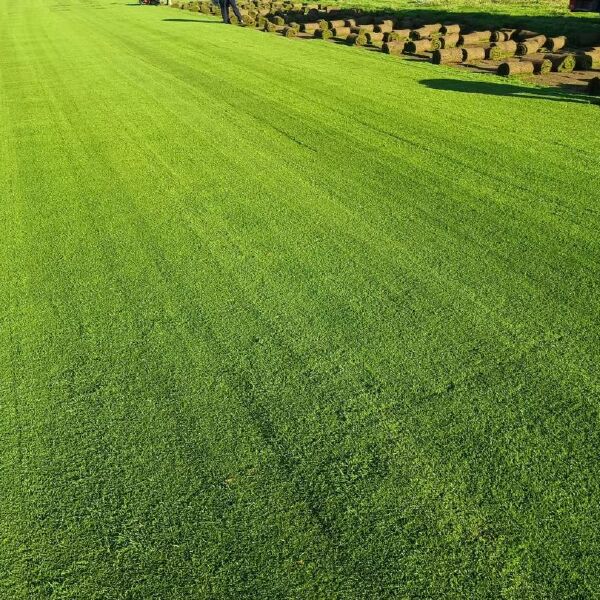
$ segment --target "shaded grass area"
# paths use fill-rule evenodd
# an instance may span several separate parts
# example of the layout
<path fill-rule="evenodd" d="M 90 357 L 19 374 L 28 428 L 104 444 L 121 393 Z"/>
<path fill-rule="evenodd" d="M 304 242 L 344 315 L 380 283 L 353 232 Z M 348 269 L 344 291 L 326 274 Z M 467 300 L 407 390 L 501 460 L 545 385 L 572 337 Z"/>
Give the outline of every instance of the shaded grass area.
<path fill-rule="evenodd" d="M 516 84 L 504 93 L 460 93 L 479 86 L 508 85 L 500 80 L 324 43 L 304 43 L 234 27 L 169 22 L 171 9 L 74 0 L 54 4 L 33 0 L 27 3 L 0 2 L 0 434 L 3 440 L 0 463 L 0 596 L 8 598 L 593 598 L 599 586 L 598 379 L 600 248 L 597 178 L 599 159 L 598 107 L 571 96 Z"/>

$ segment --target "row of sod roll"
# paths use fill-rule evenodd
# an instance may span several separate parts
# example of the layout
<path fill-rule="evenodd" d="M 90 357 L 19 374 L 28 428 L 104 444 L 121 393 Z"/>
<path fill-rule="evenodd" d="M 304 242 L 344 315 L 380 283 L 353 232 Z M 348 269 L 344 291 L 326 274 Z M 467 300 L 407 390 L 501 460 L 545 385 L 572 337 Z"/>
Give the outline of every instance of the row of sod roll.
<path fill-rule="evenodd" d="M 292 38 L 315 38 L 367 48 L 393 55 L 406 55 L 429 60 L 434 64 L 471 65 L 485 64 L 488 70 L 494 69 L 499 75 L 543 75 L 549 73 L 563 73 L 600 70 L 600 35 L 596 45 L 582 47 L 575 44 L 571 45 L 566 35 L 548 36 L 538 31 L 510 28 L 495 28 L 475 30 L 460 23 L 425 23 L 395 14 L 376 13 L 330 5 L 286 2 L 269 2 L 262 0 L 247 0 L 239 3 L 241 21 L 231 12 L 231 22 Z M 220 15 L 220 7 L 211 1 L 180 2 L 173 0 L 170 6 L 201 13 Z M 588 88 L 593 94 L 594 84 L 590 83 Z"/>

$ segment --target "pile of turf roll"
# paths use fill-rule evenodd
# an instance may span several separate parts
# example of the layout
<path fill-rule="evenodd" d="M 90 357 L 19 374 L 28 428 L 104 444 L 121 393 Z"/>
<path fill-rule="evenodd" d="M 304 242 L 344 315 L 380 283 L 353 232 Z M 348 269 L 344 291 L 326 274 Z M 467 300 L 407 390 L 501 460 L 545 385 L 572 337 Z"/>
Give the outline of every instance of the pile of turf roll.
<path fill-rule="evenodd" d="M 487 48 L 480 46 L 466 47 L 466 45 L 463 49 L 463 62 L 467 62 L 480 61 L 485 59 L 487 52 Z"/>
<path fill-rule="evenodd" d="M 459 45 L 466 46 L 473 44 L 479 44 L 489 42 L 491 38 L 492 32 L 490 31 L 477 31 L 467 34 L 462 34 L 460 37 Z"/>
<path fill-rule="evenodd" d="M 517 43 L 513 39 L 508 41 L 498 42 L 494 42 L 490 48 L 488 49 L 487 56 L 490 60 L 502 60 L 511 56 L 515 56 L 517 49 Z"/>
<path fill-rule="evenodd" d="M 512 40 L 516 30 L 510 29 L 500 29 L 502 30 L 493 31 L 490 38 L 490 41 L 495 42 L 502 42 Z"/>
<path fill-rule="evenodd" d="M 566 36 L 559 36 L 555 37 L 548 37 L 544 45 L 549 51 L 554 52 L 558 51 L 562 49 L 566 46 L 567 42 Z"/>
<path fill-rule="evenodd" d="M 425 23 L 416 17 L 399 17 L 396 12 L 384 11 L 370 12 L 360 9 L 307 3 L 261 0 L 240 0 L 239 4 L 242 24 L 263 29 L 270 32 L 277 32 L 288 38 L 312 36 L 325 39 L 345 40 L 349 45 L 377 47 L 387 54 L 395 55 L 410 54 L 423 56 L 431 53 L 431 61 L 435 64 L 455 64 L 491 60 L 499 62 L 498 74 L 502 75 L 546 73 L 551 70 L 557 72 L 569 72 L 575 69 L 586 70 L 600 68 L 600 46 L 565 53 L 569 41 L 565 35 L 546 36 L 536 31 L 504 27 L 496 30 L 463 31 L 463 26 L 457 22 Z M 173 0 L 170 6 L 190 11 L 220 16 L 220 8 L 214 1 L 204 0 L 181 1 Z M 590 88 L 599 94 L 600 78 L 596 77 L 590 81 Z M 238 23 L 236 16 L 231 15 L 231 22 Z M 511 60 L 517 56 L 521 60 Z M 584 43 L 595 43 L 591 40 Z"/>
<path fill-rule="evenodd" d="M 364 32 L 357 33 L 352 33 L 346 37 L 346 43 L 349 45 L 364 46 L 368 44 L 368 41 Z"/>
<path fill-rule="evenodd" d="M 452 48 L 457 47 L 460 39 L 460 33 L 449 33 L 439 38 L 441 48 Z"/>
<path fill-rule="evenodd" d="M 538 36 L 529 38 L 517 44 L 517 56 L 524 56 L 527 54 L 535 54 L 546 42 L 546 35 L 538 35 Z"/>
<path fill-rule="evenodd" d="M 554 54 L 548 53 L 543 56 L 552 63 L 552 71 L 557 72 L 569 72 L 573 71 L 576 65 L 576 60 L 575 55 L 571 54 Z"/>
<path fill-rule="evenodd" d="M 432 24 L 423 26 L 419 28 L 412 30 L 410 37 L 414 40 L 422 40 L 430 37 L 436 35 L 440 36 L 440 31 L 442 27 L 442 23 Z"/>
<path fill-rule="evenodd" d="M 429 39 L 425 38 L 426 39 L 412 40 L 406 42 L 404 51 L 408 54 L 421 54 L 425 52 L 429 52 L 436 49 L 433 45 L 435 43 L 434 40 Z"/>
<path fill-rule="evenodd" d="M 579 70 L 590 70 L 596 68 L 600 68 L 600 47 L 596 47 L 585 51 L 578 52 L 575 57 L 576 63 L 576 68 Z"/>
<path fill-rule="evenodd" d="M 434 51 L 431 59 L 433 64 L 444 64 L 459 63 L 463 62 L 464 58 L 464 48 L 450 48 L 448 49 L 439 49 Z"/>

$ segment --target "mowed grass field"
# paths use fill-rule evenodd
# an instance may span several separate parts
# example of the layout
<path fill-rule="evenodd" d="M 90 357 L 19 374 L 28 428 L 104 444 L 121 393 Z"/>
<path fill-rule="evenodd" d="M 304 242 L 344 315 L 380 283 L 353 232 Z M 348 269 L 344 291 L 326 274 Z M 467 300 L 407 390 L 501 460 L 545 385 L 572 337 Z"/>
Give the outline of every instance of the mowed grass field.
<path fill-rule="evenodd" d="M 300 41 L 224 25 L 204 15 L 108 0 L 0 0 L 0 595 L 1 599 L 372 599 L 395 598 L 586 599 L 600 597 L 599 361 L 600 357 L 600 108 L 583 97 L 317 41 Z"/>

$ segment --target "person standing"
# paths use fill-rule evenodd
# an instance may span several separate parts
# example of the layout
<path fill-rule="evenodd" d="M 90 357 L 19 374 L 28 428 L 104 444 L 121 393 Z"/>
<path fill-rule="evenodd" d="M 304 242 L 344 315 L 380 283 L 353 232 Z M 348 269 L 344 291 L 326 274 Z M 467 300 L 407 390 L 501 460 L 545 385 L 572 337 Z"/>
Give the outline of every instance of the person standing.
<path fill-rule="evenodd" d="M 223 22 L 227 24 L 231 23 L 229 16 L 229 6 L 232 9 L 240 24 L 243 24 L 242 16 L 241 16 L 236 0 L 218 0 L 222 14 Z"/>

